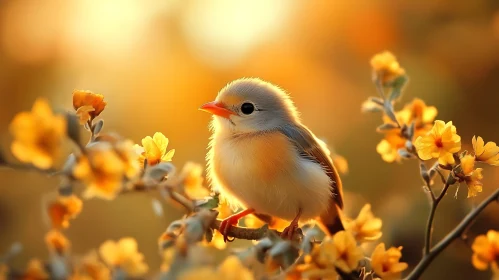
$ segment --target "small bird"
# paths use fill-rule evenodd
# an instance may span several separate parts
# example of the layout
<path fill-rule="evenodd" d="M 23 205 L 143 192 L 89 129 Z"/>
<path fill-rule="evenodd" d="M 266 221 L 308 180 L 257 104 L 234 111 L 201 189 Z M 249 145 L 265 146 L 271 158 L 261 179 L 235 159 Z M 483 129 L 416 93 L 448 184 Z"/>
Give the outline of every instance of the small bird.
<path fill-rule="evenodd" d="M 246 209 L 223 220 L 218 230 L 224 235 L 224 242 L 228 241 L 228 232 L 231 226 L 236 225 L 239 219 L 249 214 L 262 215 L 280 218 L 291 222 L 282 233 L 282 237 L 291 238 L 298 227 L 298 223 L 316 219 L 331 234 L 344 229 L 340 216 L 343 203 L 342 184 L 330 157 L 330 153 L 324 142 L 318 139 L 300 120 L 298 111 L 286 92 L 277 86 L 257 78 L 242 78 L 227 84 L 218 94 L 215 101 L 201 105 L 200 110 L 213 114 L 211 125 L 212 134 L 207 157 L 207 176 L 213 190 L 232 203 Z"/>

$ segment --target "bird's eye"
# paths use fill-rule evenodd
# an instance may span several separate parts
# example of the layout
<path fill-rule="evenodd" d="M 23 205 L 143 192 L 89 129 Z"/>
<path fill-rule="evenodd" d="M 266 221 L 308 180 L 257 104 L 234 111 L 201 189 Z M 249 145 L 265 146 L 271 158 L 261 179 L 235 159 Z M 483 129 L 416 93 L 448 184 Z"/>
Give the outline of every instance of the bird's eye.
<path fill-rule="evenodd" d="M 248 115 L 252 113 L 255 109 L 254 105 L 251 103 L 243 103 L 241 106 L 241 112 L 246 115 Z"/>

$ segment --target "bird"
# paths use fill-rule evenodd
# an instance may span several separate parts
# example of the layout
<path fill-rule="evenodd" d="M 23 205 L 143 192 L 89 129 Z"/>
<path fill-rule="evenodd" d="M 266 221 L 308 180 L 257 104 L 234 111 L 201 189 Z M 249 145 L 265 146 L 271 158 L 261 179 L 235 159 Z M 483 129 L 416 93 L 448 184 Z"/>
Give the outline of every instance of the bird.
<path fill-rule="evenodd" d="M 241 78 L 229 83 L 219 91 L 215 100 L 202 105 L 199 109 L 213 115 L 210 125 L 211 136 L 207 156 L 207 179 L 213 191 L 219 194 L 232 205 L 245 209 L 223 220 L 218 228 L 226 241 L 231 241 L 227 235 L 231 227 L 237 224 L 239 220 L 249 214 L 276 217 L 290 222 L 280 235 L 290 239 L 298 228 L 298 223 L 316 220 L 330 235 L 345 229 L 342 222 L 343 196 L 342 183 L 330 157 L 330 152 L 324 142 L 315 136 L 313 132 L 302 123 L 297 108 L 286 91 L 271 83 L 258 78 Z"/>

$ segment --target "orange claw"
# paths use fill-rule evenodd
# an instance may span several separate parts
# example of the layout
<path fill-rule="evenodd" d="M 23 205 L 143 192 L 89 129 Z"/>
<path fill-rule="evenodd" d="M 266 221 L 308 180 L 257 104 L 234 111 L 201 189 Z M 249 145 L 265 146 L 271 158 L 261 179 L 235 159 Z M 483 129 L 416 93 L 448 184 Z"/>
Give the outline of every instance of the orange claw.
<path fill-rule="evenodd" d="M 300 208 L 296 216 L 291 222 L 289 226 L 285 228 L 281 234 L 281 238 L 286 238 L 291 240 L 295 231 L 298 229 L 298 222 L 300 217 L 302 213 L 302 211 Z"/>
<path fill-rule="evenodd" d="M 235 240 L 233 239 L 229 239 L 228 236 L 229 231 L 232 226 L 237 225 L 238 221 L 245 216 L 255 212 L 255 210 L 250 208 L 230 216 L 223 220 L 222 221 L 219 227 L 219 232 L 223 235 L 224 239 L 224 242 L 231 242 Z"/>

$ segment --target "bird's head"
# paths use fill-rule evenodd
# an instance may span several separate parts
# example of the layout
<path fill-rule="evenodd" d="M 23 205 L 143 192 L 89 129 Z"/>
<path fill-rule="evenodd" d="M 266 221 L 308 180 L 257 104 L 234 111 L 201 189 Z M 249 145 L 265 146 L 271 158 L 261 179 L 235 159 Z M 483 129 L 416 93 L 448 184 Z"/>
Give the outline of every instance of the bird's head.
<path fill-rule="evenodd" d="M 280 88 L 270 83 L 261 80 L 257 78 L 243 78 L 231 82 L 220 91 L 215 101 L 204 104 L 199 109 L 214 114 L 214 129 L 230 133 L 248 133 L 265 131 L 288 125 L 298 121 L 298 114 L 294 105 L 287 94 Z"/>

